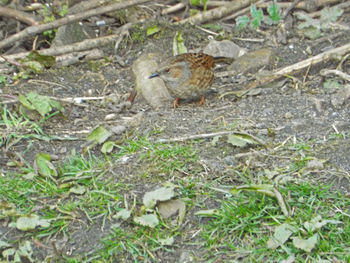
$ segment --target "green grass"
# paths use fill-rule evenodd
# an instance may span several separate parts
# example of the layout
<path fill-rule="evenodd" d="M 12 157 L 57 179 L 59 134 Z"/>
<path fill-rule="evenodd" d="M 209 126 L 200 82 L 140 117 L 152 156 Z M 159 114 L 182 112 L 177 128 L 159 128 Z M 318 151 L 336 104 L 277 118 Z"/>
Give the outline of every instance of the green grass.
<path fill-rule="evenodd" d="M 56 168 L 57 176 L 42 176 L 28 162 L 14 173 L 0 176 L 0 215 L 8 213 L 3 218 L 14 224 L 21 217 L 36 214 L 42 219 L 49 220 L 50 226 L 38 226 L 33 230 L 23 232 L 22 240 L 6 240 L 14 250 L 18 251 L 24 240 L 36 239 L 40 241 L 65 236 L 69 238 L 73 229 L 80 228 L 82 232 L 95 228 L 105 230 L 95 241 L 96 246 L 86 255 L 74 255 L 69 257 L 62 253 L 51 255 L 52 260 L 64 260 L 64 262 L 112 262 L 118 260 L 128 262 L 155 262 L 159 254 L 177 255 L 179 249 L 189 250 L 193 255 L 195 262 L 211 262 L 220 257 L 224 261 L 236 260 L 242 262 L 277 262 L 294 255 L 297 262 L 312 262 L 322 259 L 331 261 L 335 259 L 348 262 L 350 253 L 349 199 L 338 193 L 329 185 L 308 183 L 298 176 L 303 175 L 303 169 L 314 154 L 312 143 L 299 141 L 282 149 L 283 154 L 288 153 L 287 163 L 282 167 L 269 168 L 274 170 L 266 170 L 256 171 L 244 164 L 237 168 L 232 168 L 232 178 L 240 184 L 262 183 L 267 184 L 273 183 L 267 174 L 279 174 L 296 175 L 299 179 L 298 183 L 279 184 L 279 190 L 294 212 L 290 218 L 284 215 L 275 199 L 259 193 L 242 191 L 231 195 L 227 184 L 220 182 L 225 178 L 218 178 L 199 176 L 203 170 L 197 153 L 204 142 L 163 144 L 153 142 L 147 137 L 137 137 L 133 139 L 123 139 L 116 147 L 114 152 L 100 159 L 89 153 L 86 156 L 72 153 L 71 157 L 62 162 L 48 162 Z M 173 226 L 166 220 L 159 217 L 160 224 L 154 228 L 140 226 L 129 219 L 125 221 L 116 220 L 112 217 L 123 208 L 132 208 L 133 215 L 140 215 L 146 211 L 142 206 L 142 197 L 148 190 L 160 186 L 168 181 L 176 186 L 177 198 L 186 203 L 186 213 L 183 225 Z M 298 230 L 291 236 L 306 239 L 317 233 L 320 240 L 310 253 L 296 247 L 290 238 L 281 246 L 276 249 L 270 249 L 267 245 L 268 240 L 274 235 L 275 227 L 287 222 Z M 322 228 L 312 231 L 305 230 L 304 223 L 311 220 L 317 216 L 321 216 L 322 220 L 335 220 L 343 223 L 327 223 Z M 131 175 L 119 174 L 119 161 L 125 157 L 129 157 L 128 161 L 134 168 Z M 15 119 L 6 111 L 7 120 L 2 124 L 8 127 L 21 127 L 23 119 Z M 217 209 L 209 216 L 198 216 L 195 212 L 209 209 Z M 174 237 L 174 245 L 165 245 L 163 241 Z M 0 248 L 0 260 L 4 248 Z"/>
<path fill-rule="evenodd" d="M 345 211 L 349 209 L 350 201 L 341 194 L 333 191 L 328 187 L 304 183 L 300 184 L 289 184 L 281 189 L 285 195 L 290 194 L 289 204 L 294 210 L 294 215 L 290 218 L 286 218 L 281 212 L 275 200 L 257 193 L 240 193 L 222 201 L 217 213 L 204 225 L 201 237 L 205 240 L 207 248 L 206 259 L 213 257 L 211 251 L 220 246 L 220 254 L 229 258 L 232 253 L 243 256 L 245 262 L 259 262 L 267 259 L 271 262 L 276 262 L 288 258 L 289 254 L 294 254 L 297 262 L 312 262 L 322 259 L 332 261 L 336 258 L 347 263 L 350 258 L 350 250 L 348 244 L 350 244 L 350 223 L 349 216 L 334 212 L 336 207 Z M 272 236 L 275 226 L 286 222 L 297 227 L 298 232 L 293 235 L 306 239 L 310 237 L 315 233 L 319 234 L 319 244 L 309 253 L 295 247 L 290 239 L 283 246 L 274 250 L 267 248 L 267 240 Z M 323 220 L 334 220 L 342 222 L 341 224 L 327 224 L 313 233 L 306 231 L 303 226 L 305 222 L 314 219 L 319 214 Z"/>

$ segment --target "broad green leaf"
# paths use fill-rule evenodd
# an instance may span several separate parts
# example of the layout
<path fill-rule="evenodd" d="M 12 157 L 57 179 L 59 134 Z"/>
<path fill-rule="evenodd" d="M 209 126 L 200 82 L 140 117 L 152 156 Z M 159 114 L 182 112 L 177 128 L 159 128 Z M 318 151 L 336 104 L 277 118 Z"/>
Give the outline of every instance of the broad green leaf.
<path fill-rule="evenodd" d="M 193 6 L 199 6 L 200 4 L 200 0 L 190 0 L 190 4 Z"/>
<path fill-rule="evenodd" d="M 38 153 L 35 158 L 35 162 L 38 169 L 38 173 L 43 176 L 48 177 L 54 176 L 55 177 L 57 176 L 57 172 L 56 169 L 50 161 L 51 159 L 50 155 L 43 153 Z"/>
<path fill-rule="evenodd" d="M 102 145 L 101 152 L 105 154 L 108 153 L 112 152 L 112 151 L 114 147 L 115 143 L 111 141 L 108 141 L 106 142 Z"/>
<path fill-rule="evenodd" d="M 175 56 L 180 54 L 187 53 L 187 49 L 184 43 L 184 40 L 180 31 L 177 31 L 173 40 L 173 55 Z"/>
<path fill-rule="evenodd" d="M 242 16 L 238 16 L 236 19 L 236 25 L 241 29 L 242 29 L 246 28 L 249 23 L 250 20 L 248 16 L 246 15 Z"/>
<path fill-rule="evenodd" d="M 264 18 L 263 15 L 263 11 L 261 9 L 257 9 L 255 5 L 253 4 L 252 3 L 250 10 L 252 17 L 253 18 L 251 23 L 253 28 L 256 29 L 259 27 Z"/>
<path fill-rule="evenodd" d="M 96 128 L 88 135 L 87 140 L 90 142 L 98 143 L 99 144 L 105 142 L 112 134 L 102 126 L 99 126 Z"/>
<path fill-rule="evenodd" d="M 293 242 L 293 245 L 297 248 L 301 249 L 307 252 L 311 252 L 316 246 L 318 242 L 318 234 L 316 234 L 306 240 L 298 237 L 294 237 L 292 238 Z"/>
<path fill-rule="evenodd" d="M 29 69 L 33 72 L 35 73 L 39 73 L 43 71 L 44 70 L 44 66 L 39 62 L 35 61 L 24 61 L 26 62 L 22 62 L 22 64 L 25 68 Z"/>
<path fill-rule="evenodd" d="M 138 217 L 134 217 L 134 222 L 141 225 L 146 226 L 153 228 L 157 226 L 159 223 L 159 221 L 156 215 L 152 214 L 148 214 Z"/>
<path fill-rule="evenodd" d="M 43 66 L 47 68 L 47 67 L 51 67 L 56 64 L 56 59 L 54 56 L 44 55 L 41 54 L 37 51 L 31 51 L 27 57 L 26 58 L 27 61 L 35 61 L 39 63 Z"/>
<path fill-rule="evenodd" d="M 271 236 L 267 243 L 268 248 L 273 249 L 275 249 L 280 246 L 284 244 L 290 237 L 293 233 L 297 232 L 297 228 L 287 223 L 285 223 L 280 225 L 275 228 L 275 232 L 272 238 Z"/>
<path fill-rule="evenodd" d="M 43 96 L 38 94 L 35 92 L 29 92 L 27 95 L 28 100 L 29 100 L 34 107 L 40 114 L 40 115 L 44 116 L 49 113 L 52 109 L 51 105 L 50 100 L 51 99 L 46 96 Z"/>
<path fill-rule="evenodd" d="M 328 224 L 342 224 L 343 222 L 335 220 L 322 220 L 322 217 L 319 215 L 318 215 L 309 222 L 307 220 L 304 224 L 305 229 L 311 232 L 312 232 L 319 229 Z"/>
<path fill-rule="evenodd" d="M 81 195 L 85 193 L 86 192 L 86 188 L 83 186 L 81 185 L 77 185 L 75 186 L 71 188 L 70 188 L 69 192 L 74 194 Z"/>
<path fill-rule="evenodd" d="M 54 108 L 58 109 L 61 113 L 64 113 L 65 111 L 61 104 L 57 101 L 50 99 L 49 101 L 51 106 Z"/>
<path fill-rule="evenodd" d="M 156 205 L 158 201 L 165 201 L 169 200 L 175 196 L 174 187 L 163 187 L 153 191 L 145 193 L 144 197 L 143 198 L 143 203 L 146 208 L 152 208 Z"/>
<path fill-rule="evenodd" d="M 332 23 L 336 22 L 343 13 L 345 11 L 337 7 L 333 7 L 329 8 L 330 7 L 326 7 L 321 10 L 321 16 L 320 21 L 321 19 L 321 24 L 322 28 L 327 29 L 329 28 L 329 24 Z"/>
<path fill-rule="evenodd" d="M 121 219 L 125 221 L 130 218 L 131 214 L 131 211 L 127 209 L 124 209 L 120 210 L 117 214 L 112 217 L 116 219 Z"/>
<path fill-rule="evenodd" d="M 247 145 L 248 144 L 261 144 L 255 140 L 252 136 L 244 134 L 234 133 L 236 134 L 232 134 L 228 135 L 228 140 L 226 141 L 234 146 L 243 147 Z"/>
<path fill-rule="evenodd" d="M 19 94 L 18 98 L 21 104 L 27 108 L 31 110 L 35 110 L 35 108 L 32 104 L 27 98 L 27 97 L 21 94 Z"/>
<path fill-rule="evenodd" d="M 38 226 L 47 227 L 50 225 L 50 221 L 49 220 L 41 219 L 40 218 L 38 215 L 31 215 L 27 216 L 24 216 L 17 219 L 16 224 L 17 229 L 24 231 L 32 230 L 36 228 Z"/>
<path fill-rule="evenodd" d="M 336 89 L 344 87 L 337 81 L 332 79 L 328 79 L 323 83 L 323 87 L 327 89 Z"/>
<path fill-rule="evenodd" d="M 160 30 L 157 25 L 153 25 L 155 26 L 152 26 L 148 28 L 147 29 L 146 35 L 149 36 L 150 36 L 160 31 Z"/>
<path fill-rule="evenodd" d="M 269 17 L 272 21 L 274 25 L 275 24 L 279 23 L 280 19 L 281 19 L 280 17 L 278 4 L 277 4 L 275 0 L 274 2 L 269 5 L 267 9 L 269 16 Z"/>

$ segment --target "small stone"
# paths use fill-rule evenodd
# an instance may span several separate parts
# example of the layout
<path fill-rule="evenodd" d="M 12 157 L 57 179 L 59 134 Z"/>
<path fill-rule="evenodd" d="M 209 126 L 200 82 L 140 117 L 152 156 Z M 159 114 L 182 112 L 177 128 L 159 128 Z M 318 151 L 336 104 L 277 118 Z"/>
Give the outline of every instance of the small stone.
<path fill-rule="evenodd" d="M 332 96 L 331 101 L 332 105 L 336 108 L 337 108 L 345 103 L 345 101 L 349 99 L 350 97 L 350 84 L 346 85 L 342 88 L 341 88 Z"/>
<path fill-rule="evenodd" d="M 229 40 L 225 40 L 221 41 L 211 40 L 208 45 L 204 48 L 204 53 L 205 53 L 214 57 L 224 57 L 236 59 L 237 58 L 245 53 L 242 48 L 231 41 Z"/>
<path fill-rule="evenodd" d="M 316 159 L 308 161 L 307 166 L 306 164 L 306 169 L 309 170 L 319 170 L 324 168 L 324 166 L 322 162 L 318 160 L 314 160 Z"/>
<path fill-rule="evenodd" d="M 273 51 L 270 49 L 265 48 L 263 49 L 262 49 L 250 52 L 236 59 L 227 69 L 231 71 L 235 71 L 237 74 L 240 73 L 250 72 L 263 67 L 268 66 L 273 62 Z"/>
<path fill-rule="evenodd" d="M 111 127 L 110 131 L 114 134 L 117 135 L 121 134 L 126 131 L 126 127 L 122 125 L 119 125 Z"/>
<path fill-rule="evenodd" d="M 288 112 L 286 114 L 285 112 L 285 117 L 286 119 L 290 119 L 293 118 L 293 117 L 292 113 Z"/>

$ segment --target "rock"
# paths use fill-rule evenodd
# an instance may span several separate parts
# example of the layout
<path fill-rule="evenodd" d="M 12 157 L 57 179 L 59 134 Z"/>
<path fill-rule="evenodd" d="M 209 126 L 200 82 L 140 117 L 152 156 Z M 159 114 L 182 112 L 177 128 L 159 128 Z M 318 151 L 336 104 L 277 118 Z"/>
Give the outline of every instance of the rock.
<path fill-rule="evenodd" d="M 271 64 L 273 60 L 273 51 L 269 49 L 265 48 L 263 49 L 258 50 L 251 52 L 250 52 L 236 59 L 232 64 L 227 67 L 227 70 L 231 71 L 235 71 L 237 74 L 255 70 Z"/>
<path fill-rule="evenodd" d="M 95 37 L 95 33 L 92 28 L 89 27 L 85 25 L 78 23 L 73 23 L 71 24 L 65 25 L 61 27 L 59 27 L 57 31 L 52 45 L 54 46 L 58 46 L 67 45 L 83 41 L 83 40 Z"/>
<path fill-rule="evenodd" d="M 306 169 L 309 170 L 320 170 L 324 168 L 324 166 L 322 162 L 318 160 L 314 160 L 316 159 L 308 161 L 307 166 L 306 164 Z"/>
<path fill-rule="evenodd" d="M 157 70 L 160 59 L 160 54 L 150 53 L 141 56 L 133 63 L 132 68 L 134 74 L 136 79 L 135 84 L 135 88 L 138 94 L 142 95 L 149 104 L 155 109 L 163 108 L 170 105 L 173 100 L 166 87 L 163 80 L 160 78 L 155 78 L 149 79 L 149 76 Z"/>
<path fill-rule="evenodd" d="M 331 101 L 332 105 L 336 108 L 337 108 L 345 103 L 344 102 L 350 98 L 350 84 L 346 85 L 342 88 L 341 88 L 332 96 Z"/>
<path fill-rule="evenodd" d="M 119 125 L 111 127 L 110 131 L 115 135 L 118 135 L 124 133 L 125 130 L 126 132 L 126 127 L 122 125 Z"/>
<path fill-rule="evenodd" d="M 211 40 L 208 45 L 204 48 L 204 53 L 205 53 L 214 57 L 224 57 L 231 58 L 235 59 L 247 52 L 246 51 L 231 41 L 227 40 L 225 40 L 221 41 Z"/>

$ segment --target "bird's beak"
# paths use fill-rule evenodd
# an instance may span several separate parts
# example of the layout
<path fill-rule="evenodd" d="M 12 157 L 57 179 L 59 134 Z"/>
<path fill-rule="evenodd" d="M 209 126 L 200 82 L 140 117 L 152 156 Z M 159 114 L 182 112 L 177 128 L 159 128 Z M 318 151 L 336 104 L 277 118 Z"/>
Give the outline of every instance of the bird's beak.
<path fill-rule="evenodd" d="M 156 77 L 159 77 L 160 76 L 158 72 L 154 72 L 153 74 L 149 76 L 149 79 Z"/>

